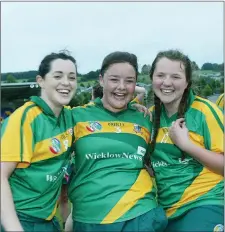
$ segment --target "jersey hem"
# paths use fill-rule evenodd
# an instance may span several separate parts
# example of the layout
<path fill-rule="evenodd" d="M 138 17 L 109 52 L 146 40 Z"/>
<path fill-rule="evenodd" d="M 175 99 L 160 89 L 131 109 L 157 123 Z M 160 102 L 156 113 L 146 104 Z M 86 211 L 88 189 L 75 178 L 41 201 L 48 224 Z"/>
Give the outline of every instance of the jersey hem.
<path fill-rule="evenodd" d="M 158 207 L 158 206 L 156 203 L 152 208 L 148 208 L 147 210 L 141 212 L 141 213 L 127 217 L 123 217 L 120 219 L 114 220 L 116 221 L 112 222 L 111 223 L 112 219 L 109 221 L 104 221 L 104 223 L 100 223 L 102 222 L 98 220 L 91 220 L 93 219 L 85 220 L 81 218 L 76 218 L 76 221 L 73 216 L 72 219 L 73 217 L 73 221 L 81 222 L 82 223 L 97 224 L 111 224 L 119 222 L 123 222 L 126 221 L 131 220 L 140 216 Z"/>
<path fill-rule="evenodd" d="M 175 219 L 178 217 L 182 216 L 188 212 L 188 211 L 198 207 L 209 205 L 222 205 L 222 206 L 225 204 L 221 203 L 221 200 L 217 200 L 213 202 L 211 201 L 201 202 L 188 207 L 187 208 L 185 211 L 184 209 L 182 210 L 182 208 L 178 208 L 177 211 L 180 209 L 181 210 L 183 211 L 179 213 L 179 211 L 177 215 L 176 212 L 171 216 L 167 218 L 170 220 Z M 165 208 L 164 210 L 166 211 Z"/>
<path fill-rule="evenodd" d="M 48 220 L 45 218 L 38 217 L 37 215 L 33 215 L 28 213 L 28 215 L 25 211 L 25 214 L 23 211 L 17 210 L 16 211 L 16 212 L 19 218 L 30 222 L 34 222 L 38 223 L 39 222 L 43 223 L 44 222 L 48 222 L 52 220 L 53 219 Z"/>

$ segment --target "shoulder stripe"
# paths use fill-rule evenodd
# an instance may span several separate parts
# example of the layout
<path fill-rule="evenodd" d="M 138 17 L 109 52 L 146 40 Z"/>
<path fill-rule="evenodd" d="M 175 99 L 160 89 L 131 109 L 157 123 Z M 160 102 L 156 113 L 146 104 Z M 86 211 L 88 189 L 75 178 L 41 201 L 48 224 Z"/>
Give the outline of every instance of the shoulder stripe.
<path fill-rule="evenodd" d="M 224 95 L 223 93 L 218 100 L 217 105 L 220 105 L 223 99 Z"/>
<path fill-rule="evenodd" d="M 31 101 L 26 103 L 22 106 L 15 110 L 13 113 L 7 120 L 8 123 L 5 126 L 5 128 L 3 132 L 2 130 L 1 140 L 2 138 L 1 157 L 2 161 L 9 162 L 29 162 L 32 155 L 32 144 L 33 136 L 32 129 L 30 126 L 31 120 L 32 122 L 35 117 L 42 112 L 37 106 L 37 111 L 36 109 L 34 114 L 33 112 L 29 118 L 28 124 L 23 122 L 26 117 L 27 112 L 31 112 L 28 110 L 36 105 L 32 102 Z M 9 145 L 13 140 L 13 146 L 9 146 Z"/>
<path fill-rule="evenodd" d="M 135 103 L 141 104 L 138 98 L 136 97 L 130 102 Z"/>
<path fill-rule="evenodd" d="M 153 112 L 155 108 L 154 104 L 153 107 L 152 105 L 149 109 L 150 112 Z"/>
<path fill-rule="evenodd" d="M 25 109 L 25 110 L 22 116 L 21 122 L 20 133 L 21 140 L 19 141 L 21 142 L 20 147 L 20 157 L 22 163 L 24 159 L 23 155 L 24 153 L 24 141 L 23 130 L 24 124 L 28 111 L 32 108 L 36 106 L 37 105 L 33 104 L 29 106 Z"/>
<path fill-rule="evenodd" d="M 86 108 L 92 106 L 96 106 L 95 102 L 90 102 L 82 106 L 78 106 L 71 108 L 73 109 L 77 109 Z"/>
<path fill-rule="evenodd" d="M 202 136 L 204 137 L 204 144 L 206 148 L 217 153 L 220 153 L 224 151 L 223 141 L 224 127 L 222 123 L 223 118 L 223 114 L 219 107 L 207 100 L 205 100 L 199 97 L 197 97 L 190 107 L 200 112 L 204 117 L 202 132 L 203 132 Z"/>
<path fill-rule="evenodd" d="M 195 99 L 195 100 L 202 103 L 206 105 L 212 113 L 216 120 L 218 124 L 222 131 L 223 131 L 224 126 L 223 125 L 222 121 L 218 115 L 221 114 L 222 116 L 222 112 L 218 109 L 217 111 L 214 107 L 213 108 L 209 102 L 202 99 L 198 97 Z"/>

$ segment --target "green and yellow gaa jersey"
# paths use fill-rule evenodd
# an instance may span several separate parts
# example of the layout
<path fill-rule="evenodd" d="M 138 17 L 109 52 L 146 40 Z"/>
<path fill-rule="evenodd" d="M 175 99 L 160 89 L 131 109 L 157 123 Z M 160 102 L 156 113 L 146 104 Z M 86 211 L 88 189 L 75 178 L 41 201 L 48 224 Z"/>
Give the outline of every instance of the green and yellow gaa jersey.
<path fill-rule="evenodd" d="M 118 113 L 114 113 L 104 108 L 100 99 L 98 97 L 94 102 L 82 107 L 73 108 L 72 113 L 75 124 L 74 130 L 75 134 L 75 162 L 76 174 L 72 177 L 69 189 L 69 197 L 73 205 L 73 220 L 80 222 L 87 223 L 107 224 L 129 220 L 145 213 L 156 207 L 155 190 L 151 178 L 147 172 L 143 167 L 143 157 L 146 152 L 150 137 L 151 124 L 148 118 L 144 118 L 143 113 L 136 111 L 130 104 L 128 109 Z"/>
<path fill-rule="evenodd" d="M 224 109 L 224 93 L 220 95 L 216 102 L 216 103 L 220 108 Z"/>
<path fill-rule="evenodd" d="M 57 206 L 57 201 L 59 197 L 64 176 L 67 175 L 67 168 L 69 164 L 70 154 L 70 149 L 72 142 L 72 137 L 73 129 L 71 110 L 64 108 L 57 119 L 54 114 L 47 104 L 40 97 L 31 97 L 31 101 L 26 103 L 15 111 L 11 116 L 4 121 L 1 131 L 1 162 L 19 162 L 16 168 L 9 180 L 15 206 L 17 212 L 30 216 L 47 220 L 51 220 L 55 214 Z"/>
<path fill-rule="evenodd" d="M 188 154 L 183 154 L 179 148 L 173 144 L 168 134 L 168 129 L 177 117 L 177 113 L 170 118 L 168 118 L 164 108 L 162 110 L 160 121 L 160 127 L 157 139 L 155 150 L 151 156 L 152 164 L 155 172 L 155 176 L 158 190 L 158 201 L 164 208 L 168 217 L 173 218 L 178 217 L 190 209 L 198 206 L 209 205 L 224 205 L 224 199 L 223 189 L 224 181 L 222 176 L 212 172 Z M 186 125 L 189 131 L 189 135 L 192 142 L 199 146 L 218 153 L 224 153 L 223 140 L 223 133 L 224 131 L 222 111 L 214 104 L 207 100 L 196 96 L 195 97 L 191 91 L 189 98 L 189 108 L 185 115 Z"/>

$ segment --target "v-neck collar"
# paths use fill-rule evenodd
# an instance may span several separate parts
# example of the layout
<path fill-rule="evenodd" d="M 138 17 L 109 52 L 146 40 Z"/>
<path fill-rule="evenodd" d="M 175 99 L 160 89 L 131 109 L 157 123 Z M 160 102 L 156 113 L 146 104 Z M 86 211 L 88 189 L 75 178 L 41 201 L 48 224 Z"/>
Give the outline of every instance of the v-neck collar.
<path fill-rule="evenodd" d="M 174 121 L 176 121 L 177 117 L 178 112 L 177 114 L 177 112 L 171 116 L 169 117 L 166 112 L 166 110 L 164 104 L 162 104 L 161 109 L 162 109 L 162 113 L 161 113 L 167 125 L 169 124 L 169 125 Z M 191 105 L 195 99 L 195 95 L 193 91 L 194 90 L 190 90 L 188 97 L 188 101 L 187 108 L 189 109 Z"/>
<path fill-rule="evenodd" d="M 42 110 L 45 114 L 55 118 L 58 119 L 60 118 L 63 113 L 63 108 L 61 111 L 58 117 L 56 117 L 56 116 L 52 110 L 46 102 L 40 97 L 36 96 L 33 96 L 29 99 L 33 102 L 42 109 Z"/>
<path fill-rule="evenodd" d="M 170 124 L 177 119 L 177 112 L 171 116 L 169 117 L 167 114 L 164 104 L 162 104 L 162 113 L 161 113 L 163 118 L 165 119 L 167 125 Z"/>
<path fill-rule="evenodd" d="M 100 98 L 96 98 L 94 101 L 94 102 L 97 106 L 102 108 L 106 111 L 112 115 L 117 116 L 118 116 L 125 113 L 126 112 L 128 112 L 126 111 L 130 109 L 131 110 L 137 111 L 136 110 L 135 106 L 134 108 L 131 102 L 129 104 L 128 102 L 127 108 L 121 111 L 117 112 L 113 112 L 105 108 L 101 99 Z"/>

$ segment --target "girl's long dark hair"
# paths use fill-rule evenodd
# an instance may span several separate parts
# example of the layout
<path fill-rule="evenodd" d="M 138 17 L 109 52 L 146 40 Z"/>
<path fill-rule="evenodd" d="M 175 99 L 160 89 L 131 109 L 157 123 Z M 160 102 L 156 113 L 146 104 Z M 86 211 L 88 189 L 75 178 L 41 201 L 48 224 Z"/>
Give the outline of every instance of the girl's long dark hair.
<path fill-rule="evenodd" d="M 185 74 L 186 80 L 188 84 L 187 88 L 185 89 L 181 100 L 178 109 L 177 119 L 181 118 L 185 118 L 185 114 L 188 108 L 188 98 L 191 87 L 192 81 L 192 68 L 190 59 L 185 55 L 181 52 L 177 50 L 169 50 L 167 51 L 163 51 L 158 53 L 152 64 L 150 72 L 150 78 L 152 81 L 153 77 L 153 76 L 157 63 L 160 59 L 165 57 L 166 58 L 175 61 L 180 61 L 182 66 L 183 64 L 185 68 Z M 145 164 L 146 165 L 151 166 L 150 158 L 150 154 L 154 152 L 157 137 L 160 126 L 160 120 L 161 110 L 162 104 L 159 98 L 154 94 L 154 105 L 155 107 L 153 113 L 153 126 L 151 139 L 149 152 L 145 154 L 144 160 Z M 183 159 L 184 157 L 184 152 L 182 157 Z"/>

